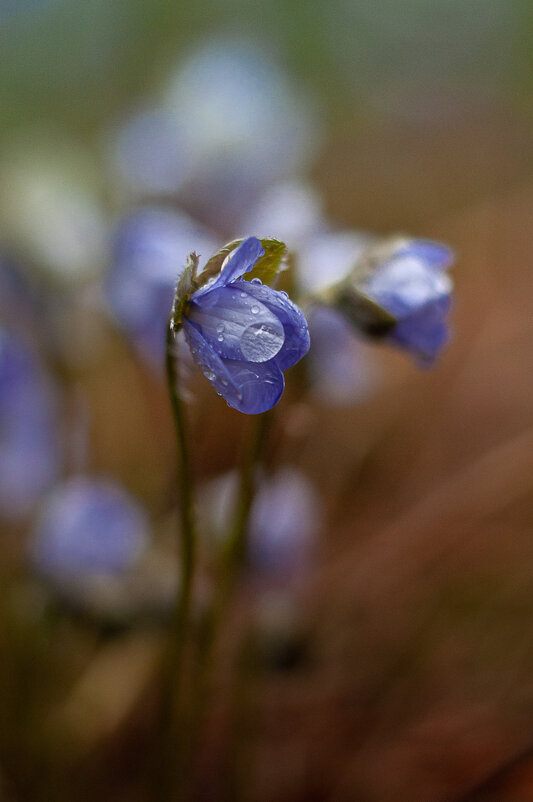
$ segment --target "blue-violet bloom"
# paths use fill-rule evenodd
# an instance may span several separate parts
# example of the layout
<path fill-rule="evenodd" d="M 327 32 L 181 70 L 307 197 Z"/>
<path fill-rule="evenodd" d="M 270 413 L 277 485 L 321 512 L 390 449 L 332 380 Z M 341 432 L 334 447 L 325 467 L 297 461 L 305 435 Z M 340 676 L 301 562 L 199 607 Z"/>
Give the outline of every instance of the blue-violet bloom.
<path fill-rule="evenodd" d="M 448 314 L 451 302 L 452 282 L 446 272 L 454 260 L 453 252 L 444 244 L 423 240 L 398 239 L 389 242 L 377 243 L 362 254 L 349 277 L 334 288 L 334 305 L 346 314 L 360 331 L 376 339 L 384 339 L 410 353 L 423 365 L 431 365 L 449 338 Z"/>
<path fill-rule="evenodd" d="M 283 371 L 298 362 L 308 351 L 310 343 L 307 322 L 301 310 L 291 302 L 286 293 L 271 289 L 256 278 L 248 282 L 241 277 L 250 270 L 265 252 L 258 238 L 248 237 L 228 257 L 217 278 L 194 292 L 186 306 L 182 321 L 185 335 L 193 356 L 207 378 L 229 405 L 246 414 L 258 414 L 271 408 L 280 400 L 284 387 Z"/>
<path fill-rule="evenodd" d="M 454 261 L 453 253 L 446 245 L 424 240 L 411 240 L 400 246 L 392 254 L 363 284 L 362 289 L 375 301 L 396 318 L 396 323 L 389 335 L 390 341 L 413 354 L 423 364 L 431 364 L 449 339 L 449 329 L 447 318 L 451 302 L 452 281 L 445 272 Z"/>

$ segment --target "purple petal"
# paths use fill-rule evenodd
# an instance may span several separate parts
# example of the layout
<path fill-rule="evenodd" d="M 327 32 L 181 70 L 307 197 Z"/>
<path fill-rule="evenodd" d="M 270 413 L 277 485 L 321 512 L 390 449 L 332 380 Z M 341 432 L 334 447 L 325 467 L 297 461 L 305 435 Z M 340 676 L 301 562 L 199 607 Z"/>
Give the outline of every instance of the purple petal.
<path fill-rule="evenodd" d="M 362 289 L 381 306 L 400 320 L 405 318 L 430 303 L 450 295 L 452 285 L 448 276 L 434 270 L 405 250 L 399 255 L 395 256 L 372 275 L 363 285 Z"/>
<path fill-rule="evenodd" d="M 235 385 L 239 388 L 241 399 L 238 404 L 230 404 L 240 411 L 247 414 L 257 414 L 267 411 L 277 404 L 280 399 L 284 389 L 284 378 L 275 358 L 269 362 L 257 363 L 243 362 L 231 360 L 224 360 L 225 365 L 229 372 Z"/>
<path fill-rule="evenodd" d="M 228 259 L 214 283 L 203 288 L 196 292 L 194 296 L 195 300 L 217 288 L 227 285 L 235 281 L 251 270 L 260 256 L 264 255 L 264 250 L 259 240 L 255 237 L 249 237 L 241 243 L 242 244 L 231 253 Z"/>
<path fill-rule="evenodd" d="M 237 408 L 242 399 L 241 395 L 222 359 L 208 343 L 194 325 L 184 318 L 183 323 L 183 329 L 194 360 L 198 364 L 205 376 L 212 384 L 217 392 L 232 406 Z"/>
<path fill-rule="evenodd" d="M 428 267 L 440 270 L 448 269 L 453 263 L 455 259 L 452 249 L 441 243 L 428 240 L 412 240 L 404 247 L 397 252 L 394 256 L 411 256 L 424 262 Z"/>
<path fill-rule="evenodd" d="M 246 414 L 258 414 L 271 408 L 280 400 L 284 386 L 284 379 L 275 359 L 265 363 L 250 363 L 238 360 L 224 359 L 218 355 L 195 327 L 185 318 L 183 322 L 184 329 L 193 357 L 206 377 L 221 396 L 225 398 L 229 405 Z"/>
<path fill-rule="evenodd" d="M 232 285 L 212 290 L 197 300 L 192 301 L 187 312 L 187 319 L 196 327 L 207 342 L 221 357 L 254 362 L 265 362 L 275 357 L 283 346 L 285 338 L 284 329 L 279 319 L 261 302 L 257 301 L 244 291 Z"/>
<path fill-rule="evenodd" d="M 399 322 L 391 334 L 391 340 L 400 345 L 407 348 L 417 356 L 422 364 L 429 366 L 433 363 L 438 353 L 445 345 L 449 337 L 449 328 L 446 321 L 446 317 L 451 303 L 449 296 L 432 301 Z"/>
<path fill-rule="evenodd" d="M 33 563 L 38 570 L 52 577 L 91 574 L 111 574 L 123 571 L 133 566 L 139 559 L 147 545 L 149 525 L 145 511 L 123 488 L 110 480 L 75 477 L 56 489 L 44 506 L 33 536 Z"/>
<path fill-rule="evenodd" d="M 285 341 L 275 360 L 282 371 L 295 364 L 308 352 L 310 345 L 309 333 L 306 319 L 301 311 L 288 297 L 284 292 L 276 291 L 266 286 L 245 281 L 234 282 L 234 287 L 254 298 L 272 312 L 279 320 L 283 326 L 285 337 Z"/>

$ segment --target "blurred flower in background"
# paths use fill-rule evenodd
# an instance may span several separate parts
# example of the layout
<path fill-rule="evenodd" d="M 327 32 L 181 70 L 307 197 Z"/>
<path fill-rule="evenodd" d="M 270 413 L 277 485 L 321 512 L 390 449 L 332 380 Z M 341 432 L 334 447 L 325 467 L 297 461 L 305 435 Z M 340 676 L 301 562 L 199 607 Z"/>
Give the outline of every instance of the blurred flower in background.
<path fill-rule="evenodd" d="M 248 528 L 248 566 L 255 576 L 270 580 L 295 581 L 304 577 L 313 564 L 319 547 L 319 536 L 323 527 L 324 511 L 320 495 L 309 479 L 299 470 L 290 466 L 283 466 L 270 475 L 263 475 L 251 510 Z M 206 483 L 202 489 L 200 512 L 203 529 L 206 536 L 214 536 L 218 542 L 223 542 L 229 533 L 238 487 L 238 475 L 234 472 L 229 472 Z"/>
<path fill-rule="evenodd" d="M 60 466 L 60 438 L 57 402 L 52 385 L 44 373 L 37 356 L 21 339 L 0 328 L 0 515 L 8 520 L 17 520 L 27 516 L 42 495 L 58 478 Z"/>
<path fill-rule="evenodd" d="M 306 240 L 321 231 L 325 225 L 323 214 L 323 202 L 317 190 L 310 184 L 294 178 L 269 186 L 257 200 L 245 213 L 239 224 L 242 233 L 249 234 L 260 231 L 266 236 L 272 236 L 286 243 L 290 253 L 305 245 Z"/>
<path fill-rule="evenodd" d="M 354 328 L 339 311 L 331 307 L 312 304 L 308 312 L 308 317 L 312 346 L 307 362 L 312 394 L 323 403 L 336 405 L 358 403 L 372 395 L 379 387 L 379 370 L 369 350 L 358 337 Z M 374 238 L 367 232 L 349 231 L 323 231 L 312 236 L 303 243 L 296 260 L 297 280 L 303 292 L 311 296 L 346 278 L 353 268 L 359 256 Z"/>
<path fill-rule="evenodd" d="M 165 330 L 178 277 L 185 266 L 189 253 L 194 251 L 206 258 L 218 248 L 215 237 L 185 214 L 165 208 L 147 206 L 133 212 L 119 223 L 114 235 L 112 260 L 105 282 L 106 295 L 113 314 L 142 356 L 153 366 L 162 368 L 164 361 Z"/>
<path fill-rule="evenodd" d="M 52 580 L 62 581 L 86 577 L 117 574 L 132 568 L 142 556 L 148 544 L 149 530 L 148 518 L 140 504 L 115 482 L 107 479 L 80 477 L 74 477 L 64 484 L 59 486 L 44 504 L 34 530 L 32 544 L 32 562 L 38 572 Z"/>
<path fill-rule="evenodd" d="M 311 308 L 308 314 L 308 319 L 312 346 L 307 363 L 311 385 L 311 391 L 315 398 L 325 404 L 341 405 L 358 403 L 369 398 L 379 388 L 379 370 L 368 349 L 357 336 L 352 325 L 336 310 L 329 307 L 317 305 Z"/>
<path fill-rule="evenodd" d="M 317 552 L 318 538 L 322 528 L 323 516 L 319 495 L 309 480 L 299 471 L 290 467 L 283 467 L 270 476 L 265 477 L 252 506 L 249 528 L 250 532 L 249 558 L 252 569 L 263 575 L 298 579 L 298 575 L 304 576 L 312 565 Z"/>
<path fill-rule="evenodd" d="M 293 87 L 279 68 L 258 46 L 238 37 L 207 40 L 175 68 L 161 93 L 159 103 L 151 102 L 131 115 L 122 127 L 118 126 L 111 138 L 111 156 L 124 185 L 134 196 L 175 195 L 183 206 L 200 220 L 230 235 L 235 233 L 236 224 L 264 188 L 287 176 L 305 169 L 315 154 L 320 140 L 320 123 L 310 98 Z"/>
<path fill-rule="evenodd" d="M 445 272 L 454 261 L 454 255 L 446 245 L 422 240 L 400 240 L 397 244 L 388 249 L 385 243 L 382 260 L 378 258 L 368 275 L 364 275 L 358 280 L 356 266 L 353 276 L 353 286 L 367 296 L 394 319 L 387 335 L 388 341 L 412 354 L 422 365 L 431 365 L 446 343 L 449 337 L 449 327 L 447 317 L 451 303 L 452 281 Z M 357 324 L 358 313 L 354 309 L 353 321 Z M 346 309 L 350 315 L 350 302 L 348 298 Z"/>

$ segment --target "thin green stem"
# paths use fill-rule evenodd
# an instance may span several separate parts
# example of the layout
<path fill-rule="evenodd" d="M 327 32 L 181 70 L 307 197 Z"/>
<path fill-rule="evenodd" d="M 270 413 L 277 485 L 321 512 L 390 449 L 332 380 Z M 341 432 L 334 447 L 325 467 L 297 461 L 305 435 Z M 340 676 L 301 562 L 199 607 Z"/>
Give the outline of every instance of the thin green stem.
<path fill-rule="evenodd" d="M 179 390 L 179 372 L 176 335 L 173 326 L 169 322 L 166 344 L 166 367 L 168 387 L 175 429 L 178 460 L 178 478 L 180 493 L 180 554 L 181 578 L 177 609 L 177 621 L 183 625 L 188 619 L 196 558 L 196 538 L 194 508 L 194 483 L 187 425 L 184 406 Z"/>
<path fill-rule="evenodd" d="M 173 313 L 168 324 L 166 342 L 166 374 L 176 436 L 179 495 L 180 525 L 179 540 L 180 578 L 175 607 L 168 658 L 164 705 L 165 705 L 163 732 L 166 743 L 164 747 L 165 776 L 164 783 L 168 799 L 178 798 L 180 788 L 185 795 L 187 767 L 185 758 L 189 751 L 183 738 L 189 729 L 184 708 L 184 685 L 187 648 L 187 637 L 190 631 L 191 605 L 196 562 L 196 539 L 194 505 L 194 486 L 189 435 L 184 407 L 179 388 L 179 368 L 175 325 Z"/>
<path fill-rule="evenodd" d="M 262 460 L 273 416 L 270 411 L 259 416 L 254 420 L 252 433 L 245 452 L 240 471 L 238 495 L 232 525 L 219 561 L 214 599 L 206 617 L 200 642 L 200 651 L 196 668 L 192 736 L 194 743 L 200 737 L 204 722 L 205 714 L 209 707 L 212 695 L 212 677 L 213 659 L 221 630 L 245 561 L 247 544 L 246 539 L 249 515 L 255 495 L 257 470 Z"/>

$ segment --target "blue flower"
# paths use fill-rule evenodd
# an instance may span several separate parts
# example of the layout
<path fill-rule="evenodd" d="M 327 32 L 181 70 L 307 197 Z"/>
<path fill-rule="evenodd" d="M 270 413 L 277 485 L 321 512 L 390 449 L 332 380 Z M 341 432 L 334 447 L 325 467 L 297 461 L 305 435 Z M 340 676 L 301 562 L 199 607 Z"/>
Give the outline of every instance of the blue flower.
<path fill-rule="evenodd" d="M 21 519 L 28 514 L 43 492 L 51 486 L 57 477 L 60 465 L 57 431 L 56 399 L 51 386 L 34 353 L 17 337 L 0 328 L 0 516 L 13 520 Z"/>
<path fill-rule="evenodd" d="M 118 227 L 114 238 L 113 261 L 106 279 L 106 294 L 113 313 L 123 328 L 131 338 L 142 358 L 152 365 L 162 366 L 164 362 L 164 331 L 176 281 L 176 266 L 184 263 L 187 254 L 195 248 L 201 253 L 210 254 L 216 246 L 215 239 L 185 214 L 154 206 L 141 208 L 124 219 Z"/>
<path fill-rule="evenodd" d="M 423 240 L 402 241 L 360 285 L 362 291 L 395 319 L 395 323 L 388 334 L 389 341 L 413 354 L 422 364 L 431 364 L 449 339 L 447 316 L 451 302 L 452 281 L 444 271 L 451 266 L 454 258 L 451 249 L 439 243 Z"/>
<path fill-rule="evenodd" d="M 289 299 L 286 294 L 262 285 L 260 279 L 242 280 L 243 274 L 248 273 L 265 252 L 258 238 L 249 237 L 230 255 L 217 278 L 192 294 L 182 319 L 185 335 L 193 356 L 207 378 L 229 405 L 247 414 L 258 414 L 271 408 L 280 400 L 284 387 L 283 371 L 293 365 L 307 353 L 310 344 L 307 323 L 303 314 Z"/>
<path fill-rule="evenodd" d="M 311 308 L 308 319 L 313 345 L 308 362 L 309 375 L 313 396 L 322 403 L 332 405 L 352 404 L 367 400 L 376 390 L 379 384 L 379 377 L 377 367 L 370 359 L 369 350 L 357 335 L 353 327 L 343 315 L 333 308 L 318 305 Z"/>
<path fill-rule="evenodd" d="M 276 575 L 286 579 L 292 576 L 297 576 L 310 566 L 316 547 L 323 516 L 320 501 L 312 485 L 306 477 L 294 468 L 286 467 L 280 469 L 266 480 L 260 487 L 252 505 L 248 527 L 249 533 L 249 558 L 251 567 L 260 574 Z"/>
<path fill-rule="evenodd" d="M 32 561 L 37 571 L 51 579 L 66 580 L 70 578 L 117 574 L 133 567 L 141 557 L 148 543 L 148 519 L 142 507 L 117 484 L 108 480 L 75 477 L 56 489 L 46 503 L 34 530 L 32 544 Z"/>

